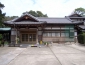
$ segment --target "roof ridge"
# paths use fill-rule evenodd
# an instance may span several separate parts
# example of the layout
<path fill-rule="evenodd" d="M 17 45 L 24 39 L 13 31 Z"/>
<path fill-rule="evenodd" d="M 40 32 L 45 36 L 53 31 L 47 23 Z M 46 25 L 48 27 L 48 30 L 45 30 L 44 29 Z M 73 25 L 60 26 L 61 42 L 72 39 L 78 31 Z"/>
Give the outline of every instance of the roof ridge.
<path fill-rule="evenodd" d="M 19 19 L 20 18 L 21 18 L 26 15 L 29 16 L 34 19 L 38 21 L 39 21 L 37 17 L 35 17 L 32 15 L 28 13 L 24 13 L 26 14 L 22 14 L 20 17 L 16 18 L 15 18 L 12 20 L 10 21 L 14 21 L 13 22 Z"/>
<path fill-rule="evenodd" d="M 65 16 L 66 19 L 72 22 L 75 22 L 68 17 L 68 16 Z"/>
<path fill-rule="evenodd" d="M 54 17 L 36 17 L 39 18 L 45 18 L 52 19 L 50 18 L 57 19 L 64 19 L 66 18 Z"/>

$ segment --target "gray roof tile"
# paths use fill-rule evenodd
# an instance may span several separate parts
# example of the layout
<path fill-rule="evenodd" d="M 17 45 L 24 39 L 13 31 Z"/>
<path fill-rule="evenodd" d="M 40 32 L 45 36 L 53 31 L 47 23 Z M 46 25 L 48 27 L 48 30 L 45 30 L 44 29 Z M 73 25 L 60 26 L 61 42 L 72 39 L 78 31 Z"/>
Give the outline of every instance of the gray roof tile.
<path fill-rule="evenodd" d="M 37 18 L 41 21 L 46 21 L 48 23 L 72 23 L 72 22 L 65 18 L 51 18 L 43 17 L 39 17 Z"/>
<path fill-rule="evenodd" d="M 9 24 L 42 24 L 46 22 L 38 22 L 26 21 L 23 21 L 19 22 L 6 22 Z"/>
<path fill-rule="evenodd" d="M 85 25 L 79 25 L 80 28 L 85 29 Z"/>
<path fill-rule="evenodd" d="M 78 22 L 72 22 L 72 20 L 70 20 L 67 18 L 54 18 L 42 17 L 36 17 L 41 21 L 46 21 L 47 23 L 54 24 L 58 24 L 56 23 L 61 24 L 69 24 L 80 23 Z"/>
<path fill-rule="evenodd" d="M 69 18 L 68 17 L 62 18 L 57 18 L 45 17 L 35 17 L 27 13 L 24 14 L 20 17 L 10 21 L 4 22 L 10 24 L 14 24 L 14 23 L 15 22 L 16 25 L 17 24 L 39 24 L 43 23 L 52 24 L 74 24 L 79 22 L 75 22 L 74 20 L 74 22 Z M 15 21 L 17 20 L 18 19 L 24 16 L 27 15 L 36 20 L 37 21 L 39 22 L 37 22 L 33 21 L 35 22 L 29 21 L 22 21 L 18 22 L 18 20 L 16 23 Z"/>
<path fill-rule="evenodd" d="M 71 18 L 80 18 L 83 19 L 81 18 L 85 19 L 85 17 L 68 17 Z"/>

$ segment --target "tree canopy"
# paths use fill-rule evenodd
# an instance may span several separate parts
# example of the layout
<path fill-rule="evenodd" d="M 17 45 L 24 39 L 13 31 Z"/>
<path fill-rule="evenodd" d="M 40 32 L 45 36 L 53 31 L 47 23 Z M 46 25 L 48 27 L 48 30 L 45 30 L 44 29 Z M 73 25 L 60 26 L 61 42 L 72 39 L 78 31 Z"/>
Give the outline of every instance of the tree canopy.
<path fill-rule="evenodd" d="M 3 5 L 0 1 L 0 27 L 3 27 L 3 21 L 5 14 L 6 13 L 2 13 L 2 9 L 5 7 L 4 4 Z"/>
<path fill-rule="evenodd" d="M 75 13 L 76 13 L 82 16 L 85 16 L 85 9 L 80 7 L 81 8 L 76 8 L 74 12 Z"/>
<path fill-rule="evenodd" d="M 18 16 L 5 16 L 4 21 L 7 21 L 12 20 L 16 18 L 18 18 Z"/>
<path fill-rule="evenodd" d="M 25 12 L 22 14 L 28 13 L 36 17 L 48 17 L 47 14 L 44 14 L 40 11 L 36 11 L 30 10 L 29 12 Z"/>

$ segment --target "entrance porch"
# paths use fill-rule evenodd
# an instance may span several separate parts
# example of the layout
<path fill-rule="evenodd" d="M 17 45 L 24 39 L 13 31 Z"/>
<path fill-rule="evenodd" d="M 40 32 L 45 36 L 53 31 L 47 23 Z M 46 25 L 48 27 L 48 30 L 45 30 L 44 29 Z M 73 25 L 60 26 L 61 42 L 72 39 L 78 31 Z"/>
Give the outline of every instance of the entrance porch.
<path fill-rule="evenodd" d="M 26 43 L 33 44 L 38 43 L 38 38 L 37 29 L 29 29 L 25 30 L 19 30 L 20 34 L 19 36 L 21 43 Z"/>
<path fill-rule="evenodd" d="M 18 37 L 20 42 L 21 43 L 32 44 L 36 44 L 40 42 L 41 40 L 42 42 L 42 37 L 43 33 L 42 30 L 43 32 L 42 27 L 36 27 L 38 26 L 34 27 L 30 27 L 26 28 L 28 27 L 21 28 L 23 27 L 14 28 L 16 29 L 12 28 L 11 33 L 11 43 L 12 41 L 16 43 L 16 37 Z"/>

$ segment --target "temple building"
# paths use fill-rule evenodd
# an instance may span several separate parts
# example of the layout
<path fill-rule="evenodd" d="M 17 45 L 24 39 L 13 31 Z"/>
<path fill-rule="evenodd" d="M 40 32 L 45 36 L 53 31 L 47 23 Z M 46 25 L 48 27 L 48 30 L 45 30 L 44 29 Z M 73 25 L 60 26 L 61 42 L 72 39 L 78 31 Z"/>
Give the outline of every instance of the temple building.
<path fill-rule="evenodd" d="M 80 30 L 79 30 L 81 25 L 82 27 L 84 24 L 85 17 L 83 17 L 77 14 L 73 14 L 69 16 L 65 16 L 64 18 L 60 18 L 44 17 L 35 17 L 27 13 L 26 13 L 22 15 L 21 16 L 21 17 L 14 19 L 13 20 L 4 22 L 5 25 L 10 27 L 11 29 L 10 41 L 13 42 L 15 42 L 17 36 L 20 40 L 20 43 L 25 43 L 32 44 L 30 43 L 35 44 L 41 42 L 39 41 L 47 42 L 49 41 L 55 43 L 60 43 L 71 42 L 75 42 L 75 39 Z"/>

